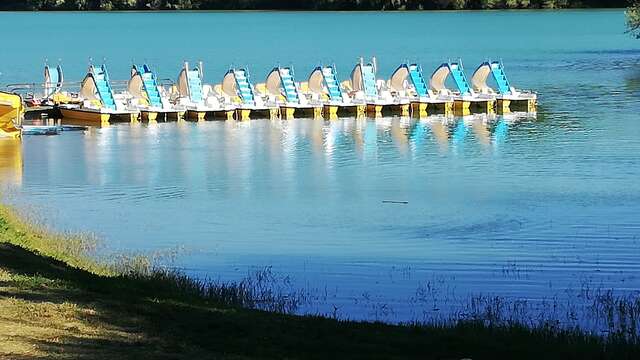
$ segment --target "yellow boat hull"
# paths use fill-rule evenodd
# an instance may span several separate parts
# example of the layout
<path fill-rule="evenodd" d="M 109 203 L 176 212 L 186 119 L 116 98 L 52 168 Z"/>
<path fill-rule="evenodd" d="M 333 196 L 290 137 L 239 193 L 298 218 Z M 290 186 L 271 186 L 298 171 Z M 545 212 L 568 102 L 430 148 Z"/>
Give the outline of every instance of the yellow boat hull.
<path fill-rule="evenodd" d="M 0 92 L 0 137 L 19 138 L 22 132 L 16 127 L 16 123 L 19 124 L 24 116 L 24 108 L 21 97 L 15 94 Z"/>
<path fill-rule="evenodd" d="M 111 118 L 111 114 L 95 111 L 91 111 L 80 109 L 74 109 L 60 108 L 60 111 L 64 120 L 66 121 L 77 122 L 85 124 L 98 125 L 102 126 L 109 125 Z"/>
<path fill-rule="evenodd" d="M 22 153 L 22 140 L 15 138 L 17 139 L 4 139 L 0 141 L 0 183 L 18 185 L 22 183 L 23 164 Z"/>

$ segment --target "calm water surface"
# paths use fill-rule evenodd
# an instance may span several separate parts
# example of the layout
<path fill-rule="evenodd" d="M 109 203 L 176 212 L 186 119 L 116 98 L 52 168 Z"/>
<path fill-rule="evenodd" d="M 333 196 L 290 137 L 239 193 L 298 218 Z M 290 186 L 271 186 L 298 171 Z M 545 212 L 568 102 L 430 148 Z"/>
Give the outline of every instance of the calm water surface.
<path fill-rule="evenodd" d="M 129 14 L 1 13 L 0 20 L 5 26 L 23 31 L 22 36 L 4 40 L 11 55 L 0 59 L 0 83 L 40 81 L 43 59 L 62 59 L 68 80 L 80 80 L 89 58 L 107 58 L 113 78 L 125 79 L 132 59 L 151 62 L 165 78 L 176 78 L 182 60 L 205 60 L 206 81 L 219 82 L 228 66 L 249 64 L 255 81 L 261 81 L 273 65 L 294 63 L 300 80 L 319 62 L 335 62 L 344 79 L 359 55 L 377 55 L 382 78 L 404 59 L 421 61 L 427 73 L 445 59 L 463 57 L 469 74 L 485 57 L 502 58 L 514 85 L 539 91 L 541 104 L 537 116 L 479 117 L 417 120 L 392 118 L 374 120 L 210 122 L 198 124 L 119 125 L 53 137 L 26 137 L 21 145 L 0 141 L 0 174 L 8 200 L 38 212 L 55 229 L 95 232 L 105 239 L 108 251 L 165 251 L 182 248 L 177 265 L 194 275 L 227 280 L 241 279 L 251 270 L 271 265 L 274 273 L 288 275 L 294 288 L 306 289 L 317 299 L 302 307 L 301 312 L 337 313 L 341 317 L 395 321 L 418 320 L 457 310 L 458 300 L 478 293 L 535 301 L 566 296 L 586 283 L 628 294 L 640 288 L 640 179 L 639 152 L 640 43 L 624 34 L 624 11 L 565 11 L 559 12 L 339 13 L 135 13 Z M 54 27 L 60 41 L 29 43 Z M 409 204 L 389 204 L 385 200 L 405 201 Z"/>

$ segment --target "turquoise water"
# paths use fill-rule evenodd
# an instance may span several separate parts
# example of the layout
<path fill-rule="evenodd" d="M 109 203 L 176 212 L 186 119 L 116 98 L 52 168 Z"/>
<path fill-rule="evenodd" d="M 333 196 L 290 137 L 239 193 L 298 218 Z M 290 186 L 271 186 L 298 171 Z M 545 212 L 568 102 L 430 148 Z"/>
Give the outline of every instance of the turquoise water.
<path fill-rule="evenodd" d="M 58 229 L 95 232 L 105 240 L 106 251 L 179 251 L 177 265 L 193 275 L 225 280 L 241 279 L 251 270 L 267 267 L 286 277 L 284 285 L 304 290 L 308 297 L 299 312 L 336 314 L 340 317 L 392 321 L 422 320 L 460 311 L 461 299 L 480 294 L 539 302 L 545 299 L 564 299 L 588 284 L 628 295 L 640 288 L 640 188 L 638 100 L 640 93 L 640 43 L 624 34 L 624 13 L 619 11 L 388 13 L 132 13 L 124 14 L 0 13 L 0 20 L 7 28 L 22 29 L 19 37 L 3 41 L 11 56 L 0 58 L 0 83 L 39 81 L 45 57 L 53 64 L 61 57 L 68 80 L 80 80 L 90 56 L 97 62 L 106 56 L 113 78 L 126 79 L 132 59 L 151 62 L 163 78 L 176 78 L 182 60 L 205 61 L 205 81 L 218 83 L 229 65 L 249 65 L 256 83 L 276 64 L 294 65 L 300 81 L 320 62 L 335 62 L 344 79 L 359 56 L 377 55 L 381 76 L 387 76 L 404 59 L 420 61 L 427 73 L 445 59 L 463 57 L 469 75 L 484 58 L 502 58 L 514 86 L 538 90 L 541 104 L 537 116 L 480 117 L 415 120 L 402 118 L 230 122 L 209 122 L 202 124 L 119 125 L 53 137 L 26 137 L 17 156 L 13 145 L 0 144 L 0 153 L 6 154 L 0 170 L 8 199 L 42 215 L 45 222 Z"/>

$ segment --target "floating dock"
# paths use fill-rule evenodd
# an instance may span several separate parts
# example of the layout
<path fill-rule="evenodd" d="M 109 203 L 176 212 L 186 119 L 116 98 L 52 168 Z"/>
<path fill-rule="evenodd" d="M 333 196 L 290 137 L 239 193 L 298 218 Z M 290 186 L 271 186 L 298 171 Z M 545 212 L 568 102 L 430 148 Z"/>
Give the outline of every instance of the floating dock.
<path fill-rule="evenodd" d="M 27 112 L 34 116 L 47 116 L 85 125 L 106 125 L 112 122 L 148 122 L 192 120 L 196 121 L 215 120 L 286 119 L 302 118 L 331 119 L 347 116 L 351 117 L 412 116 L 420 118 L 440 114 L 446 116 L 458 115 L 504 113 L 515 111 L 536 112 L 537 96 L 534 92 L 515 89 L 507 78 L 502 62 L 485 61 L 477 68 L 469 83 L 461 61 L 442 63 L 427 80 L 420 64 L 406 62 L 397 67 L 388 80 L 379 79 L 376 59 L 366 62 L 362 58 L 355 64 L 348 80 L 340 82 L 335 65 L 320 65 L 314 68 L 306 81 L 297 82 L 293 67 L 275 67 L 268 74 L 264 83 L 252 84 L 247 68 L 232 68 L 225 73 L 221 82 L 214 85 L 205 84 L 202 61 L 192 69 L 186 61 L 175 82 L 166 79 L 162 85 L 148 64 L 132 66 L 129 80 L 112 82 L 105 65 L 98 67 L 92 65 L 82 81 L 77 92 L 63 91 L 66 85 L 61 67 L 45 67 L 44 84 L 31 84 L 22 89 L 31 91 L 26 98 Z M 3 115 L 14 110 L 9 94 L 4 96 Z M 3 120 L 1 131 L 6 134 L 15 132 L 7 120 Z M 41 91 L 36 97 L 34 89 L 39 87 Z M 456 86 L 451 89 L 447 88 L 447 82 Z"/>

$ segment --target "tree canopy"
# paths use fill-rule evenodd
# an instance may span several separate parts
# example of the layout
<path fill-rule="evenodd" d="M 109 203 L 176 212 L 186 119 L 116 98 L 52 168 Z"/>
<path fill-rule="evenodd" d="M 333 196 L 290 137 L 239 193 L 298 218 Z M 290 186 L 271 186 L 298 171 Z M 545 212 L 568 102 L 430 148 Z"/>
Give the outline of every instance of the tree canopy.
<path fill-rule="evenodd" d="M 630 5 L 626 13 L 627 17 L 627 26 L 628 32 L 637 38 L 640 38 L 640 0 L 633 0 Z"/>
<path fill-rule="evenodd" d="M 593 7 L 623 7 L 627 5 L 627 0 L 314 0 L 167 0 L 1 0 L 0 5 L 0 10 L 230 10 L 234 9 L 243 10 L 266 10 L 271 9 L 294 10 L 416 10 L 455 9 L 471 9 L 564 8 Z"/>

